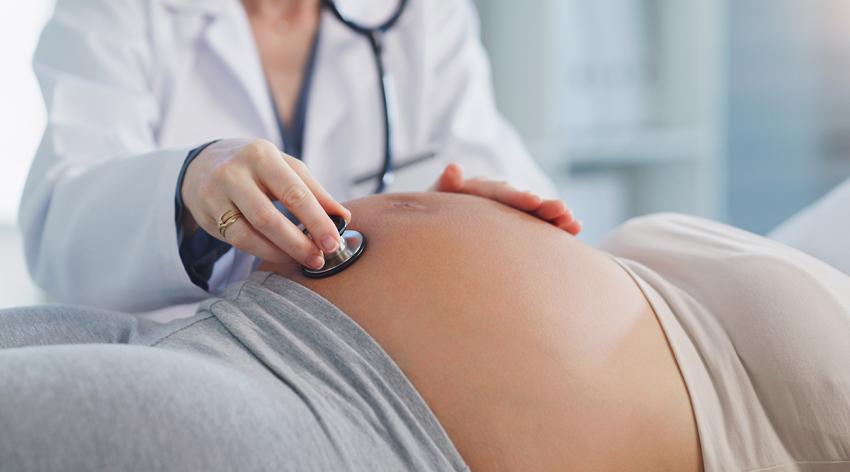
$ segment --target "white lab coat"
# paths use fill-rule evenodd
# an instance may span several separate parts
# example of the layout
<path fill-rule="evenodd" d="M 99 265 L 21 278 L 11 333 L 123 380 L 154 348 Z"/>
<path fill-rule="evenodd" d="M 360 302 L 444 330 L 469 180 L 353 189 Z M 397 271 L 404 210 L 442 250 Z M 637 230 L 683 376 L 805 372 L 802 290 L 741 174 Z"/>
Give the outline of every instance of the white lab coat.
<path fill-rule="evenodd" d="M 174 200 L 179 170 L 189 149 L 217 138 L 244 137 L 265 138 L 282 146 L 268 91 L 245 12 L 238 0 L 58 0 L 54 14 L 44 30 L 33 61 L 48 111 L 48 123 L 28 180 L 19 212 L 27 259 L 33 278 L 55 300 L 135 312 L 195 301 L 209 296 L 192 283 L 185 272 L 178 253 Z M 512 129 L 495 110 L 486 57 L 477 36 L 477 22 L 467 0 L 412 0 L 398 24 L 387 34 L 384 58 L 394 80 L 397 119 L 394 145 L 398 159 L 433 148 L 439 157 L 399 172 L 389 191 L 424 190 L 450 160 L 462 163 L 469 174 L 505 178 L 519 186 L 554 196 L 550 182 L 533 163 Z M 368 42 L 322 11 L 317 59 L 308 106 L 303 158 L 317 178 L 341 201 L 371 192 L 375 182 L 354 188 L 351 177 L 379 170 L 382 157 L 382 110 L 373 57 Z M 254 258 L 233 249 L 216 263 L 210 285 L 213 292 L 247 276 Z"/>

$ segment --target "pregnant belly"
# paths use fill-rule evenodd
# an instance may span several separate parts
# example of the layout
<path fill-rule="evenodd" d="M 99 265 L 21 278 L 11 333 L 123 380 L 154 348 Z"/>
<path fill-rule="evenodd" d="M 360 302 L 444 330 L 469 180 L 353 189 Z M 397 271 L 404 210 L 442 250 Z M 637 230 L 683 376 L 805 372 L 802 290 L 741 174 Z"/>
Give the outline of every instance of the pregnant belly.
<path fill-rule="evenodd" d="M 475 197 L 438 194 L 411 194 L 373 197 L 348 203 L 354 217 L 351 226 L 369 236 L 369 249 L 360 261 L 339 275 L 318 281 L 299 278 L 296 272 L 285 274 L 326 297 L 361 325 L 397 363 L 425 399 L 472 470 L 699 470 L 699 448 L 687 391 L 661 329 L 648 303 L 630 277 L 607 255 L 589 248 L 570 236 L 524 214 Z"/>

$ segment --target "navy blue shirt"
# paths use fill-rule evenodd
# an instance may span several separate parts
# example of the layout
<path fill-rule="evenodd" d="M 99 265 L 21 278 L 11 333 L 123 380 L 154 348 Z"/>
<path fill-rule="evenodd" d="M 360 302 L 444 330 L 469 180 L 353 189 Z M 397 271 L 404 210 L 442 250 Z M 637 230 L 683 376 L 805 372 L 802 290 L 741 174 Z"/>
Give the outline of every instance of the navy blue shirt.
<path fill-rule="evenodd" d="M 175 215 L 177 226 L 177 238 L 179 245 L 179 253 L 184 267 L 192 282 L 206 291 L 209 290 L 208 282 L 213 270 L 215 262 L 230 249 L 230 245 L 210 235 L 201 228 L 185 239 L 182 233 L 182 218 L 186 210 L 182 200 L 181 189 L 186 170 L 191 162 L 208 146 L 216 141 L 201 145 L 189 152 L 179 173 L 175 202 Z M 313 40 L 305 68 L 292 122 L 286 125 L 283 121 L 272 96 L 272 105 L 277 122 L 279 132 L 284 145 L 283 151 L 290 156 L 300 159 L 303 155 L 304 139 L 304 131 L 306 126 L 307 104 L 311 86 L 318 43 L 318 32 Z M 282 205 L 275 201 L 277 207 L 283 211 Z"/>

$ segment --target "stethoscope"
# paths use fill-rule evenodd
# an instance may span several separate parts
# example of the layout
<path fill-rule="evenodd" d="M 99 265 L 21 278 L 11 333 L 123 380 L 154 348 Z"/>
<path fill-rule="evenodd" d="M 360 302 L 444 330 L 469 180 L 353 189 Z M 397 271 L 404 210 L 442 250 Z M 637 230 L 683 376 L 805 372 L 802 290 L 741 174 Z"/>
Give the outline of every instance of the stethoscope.
<path fill-rule="evenodd" d="M 328 277 L 342 271 L 351 265 L 362 255 L 366 248 L 367 241 L 364 235 L 357 231 L 347 229 L 347 224 L 344 218 L 340 216 L 332 215 L 331 219 L 334 223 L 339 233 L 339 247 L 334 253 L 324 253 L 325 264 L 319 269 L 313 269 L 302 265 L 302 272 L 306 277 L 314 279 Z M 305 234 L 310 234 L 305 231 Z"/>
<path fill-rule="evenodd" d="M 392 118 L 391 114 L 395 104 L 391 101 L 389 91 L 391 87 L 390 78 L 385 69 L 382 57 L 384 35 L 397 21 L 406 7 L 407 0 L 398 0 L 397 6 L 384 21 L 370 26 L 356 21 L 341 11 L 334 0 L 322 0 L 323 5 L 327 7 L 339 21 L 355 32 L 363 36 L 368 40 L 374 55 L 382 100 L 384 120 L 384 157 L 381 170 L 377 176 L 378 182 L 375 193 L 382 193 L 393 180 Z M 324 253 L 325 265 L 318 270 L 302 266 L 302 273 L 309 278 L 324 278 L 341 272 L 355 262 L 364 252 L 368 241 L 362 233 L 347 229 L 347 224 L 342 217 L 330 215 L 339 233 L 339 248 L 333 253 Z"/>
<path fill-rule="evenodd" d="M 398 20 L 406 8 L 407 0 L 398 0 L 396 7 L 391 11 L 384 21 L 369 25 L 356 21 L 349 15 L 344 14 L 337 5 L 337 0 L 322 0 L 323 5 L 327 7 L 340 22 L 356 33 L 364 37 L 369 41 L 374 57 L 382 100 L 384 124 L 384 157 L 381 170 L 377 176 L 378 182 L 375 193 L 382 193 L 393 180 L 393 151 L 392 146 L 393 122 L 391 114 L 394 110 L 395 104 L 391 100 L 390 91 L 392 86 L 390 76 L 385 69 L 382 56 L 384 35 Z"/>

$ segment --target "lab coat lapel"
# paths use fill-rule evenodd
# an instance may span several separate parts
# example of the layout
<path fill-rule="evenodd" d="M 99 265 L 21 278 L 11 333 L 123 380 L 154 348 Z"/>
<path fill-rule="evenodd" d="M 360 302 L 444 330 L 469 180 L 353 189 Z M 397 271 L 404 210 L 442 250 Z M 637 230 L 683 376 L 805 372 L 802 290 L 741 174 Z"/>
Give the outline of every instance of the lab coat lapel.
<path fill-rule="evenodd" d="M 204 37 L 212 52 L 218 56 L 229 73 L 233 75 L 246 97 L 246 103 L 251 105 L 261 123 L 266 138 L 276 141 L 283 139 L 279 135 L 272 106 L 271 97 L 264 74 L 254 38 L 244 9 L 238 1 L 225 1 L 219 14 L 212 16 Z"/>
<path fill-rule="evenodd" d="M 351 51 L 355 48 L 368 47 L 362 38 L 335 19 L 329 11 L 323 8 L 319 33 L 318 47 L 307 108 L 303 158 L 317 179 L 339 198 L 345 198 L 350 185 L 351 161 L 357 159 L 356 150 L 345 147 L 349 142 L 342 138 L 344 124 L 353 120 L 352 94 L 356 89 L 350 81 L 363 80 L 358 74 L 357 63 L 351 64 Z M 244 8 L 237 0 L 159 0 L 183 14 L 202 14 L 208 19 L 208 26 L 200 39 L 222 63 L 226 73 L 233 77 L 257 116 L 267 139 L 271 139 L 282 145 L 270 95 Z"/>
<path fill-rule="evenodd" d="M 304 159 L 314 173 L 332 193 L 338 194 L 348 186 L 345 177 L 348 173 L 348 167 L 344 163 L 344 159 L 350 159 L 354 156 L 343 156 L 340 147 L 339 130 L 351 117 L 352 98 L 346 94 L 348 81 L 357 79 L 347 74 L 344 66 L 348 50 L 357 44 L 360 38 L 337 20 L 333 16 L 327 9 L 323 9 L 316 60 L 308 102 L 304 144 Z"/>

